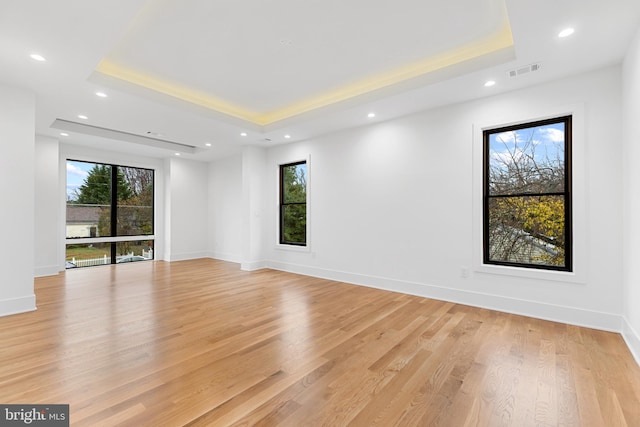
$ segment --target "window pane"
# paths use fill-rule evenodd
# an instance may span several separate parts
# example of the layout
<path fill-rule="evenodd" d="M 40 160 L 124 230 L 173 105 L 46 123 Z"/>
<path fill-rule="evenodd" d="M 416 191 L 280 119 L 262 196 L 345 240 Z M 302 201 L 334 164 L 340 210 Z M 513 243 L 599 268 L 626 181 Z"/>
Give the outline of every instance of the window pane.
<path fill-rule="evenodd" d="M 66 238 L 98 237 L 111 236 L 111 166 L 102 164 L 72 161 L 67 161 L 67 201 L 66 224 Z"/>
<path fill-rule="evenodd" d="M 306 212 L 307 182 L 307 166 L 306 162 L 299 162 L 280 166 L 280 183 L 281 193 L 280 198 L 281 202 L 280 211 L 280 244 L 306 245 L 306 223 L 307 219 Z"/>
<path fill-rule="evenodd" d="M 153 260 L 153 240 L 142 241 L 120 242 L 116 243 L 116 264 L 142 261 Z"/>
<path fill-rule="evenodd" d="M 110 243 L 98 243 L 94 244 L 70 244 L 66 245 L 66 268 L 84 267 L 102 265 L 106 265 L 111 263 L 110 253 Z"/>
<path fill-rule="evenodd" d="M 549 266 L 565 266 L 565 205 L 563 196 L 525 196 L 523 197 L 502 197 L 489 199 L 488 247 L 489 251 L 489 261 L 521 263 Z"/>
<path fill-rule="evenodd" d="M 290 205 L 283 205 L 281 214 L 282 220 L 282 243 L 302 244 L 306 244 L 306 204 L 294 204 Z"/>
<path fill-rule="evenodd" d="M 147 235 L 153 234 L 153 185 L 154 179 L 152 170 L 128 167 L 118 167 L 118 185 L 117 230 L 118 236 Z"/>
<path fill-rule="evenodd" d="M 77 244 L 67 245 L 67 268 L 141 261 L 153 259 L 153 240 L 116 242 L 109 239 L 99 239 L 103 243 L 81 244 L 88 238 L 130 236 L 147 236 L 153 234 L 154 202 L 154 171 L 149 169 L 67 160 L 67 238 L 77 238 Z"/>
<path fill-rule="evenodd" d="M 565 191 L 565 127 L 564 122 L 489 134 L 489 195 L 502 195 L 536 193 L 561 193 Z"/>
<path fill-rule="evenodd" d="M 282 178 L 283 182 L 282 189 L 283 192 L 282 199 L 283 204 L 292 203 L 306 203 L 306 178 L 307 166 L 305 162 L 301 164 L 288 165 L 282 167 Z"/>

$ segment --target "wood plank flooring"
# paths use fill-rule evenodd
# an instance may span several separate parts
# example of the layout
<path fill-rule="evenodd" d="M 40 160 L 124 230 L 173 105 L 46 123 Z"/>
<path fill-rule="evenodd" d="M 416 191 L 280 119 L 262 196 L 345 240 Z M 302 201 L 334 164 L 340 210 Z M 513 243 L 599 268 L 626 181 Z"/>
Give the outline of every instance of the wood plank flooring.
<path fill-rule="evenodd" d="M 0 403 L 69 403 L 73 426 L 433 426 L 640 426 L 640 370 L 619 335 L 466 306 L 275 271 L 241 272 L 236 264 L 204 259 L 180 262 L 148 262 L 117 266 L 70 270 L 57 276 L 36 279 L 38 311 L 0 318 Z"/>

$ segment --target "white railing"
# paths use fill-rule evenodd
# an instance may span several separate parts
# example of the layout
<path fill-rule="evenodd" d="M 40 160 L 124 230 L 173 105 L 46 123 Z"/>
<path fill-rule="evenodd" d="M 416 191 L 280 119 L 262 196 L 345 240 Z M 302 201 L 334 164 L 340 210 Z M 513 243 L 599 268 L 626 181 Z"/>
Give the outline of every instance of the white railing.
<path fill-rule="evenodd" d="M 107 265 L 111 263 L 111 257 L 105 255 L 101 258 L 85 259 L 76 260 L 74 256 L 71 261 L 76 267 L 85 267 L 103 265 Z M 153 248 L 148 250 L 142 250 L 142 257 L 150 260 L 153 259 Z M 134 256 L 133 252 L 124 256 Z"/>
<path fill-rule="evenodd" d="M 71 261 L 75 266 L 80 267 L 84 267 L 102 265 L 106 265 L 111 263 L 111 257 L 105 255 L 101 258 L 87 259 L 76 260 L 74 256 Z"/>

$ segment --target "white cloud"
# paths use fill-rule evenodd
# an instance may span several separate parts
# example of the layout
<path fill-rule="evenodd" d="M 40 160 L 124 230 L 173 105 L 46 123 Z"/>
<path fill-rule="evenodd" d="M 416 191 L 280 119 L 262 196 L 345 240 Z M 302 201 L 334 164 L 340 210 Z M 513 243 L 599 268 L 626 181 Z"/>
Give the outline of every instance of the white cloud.
<path fill-rule="evenodd" d="M 496 141 L 506 143 L 514 143 L 515 141 L 515 132 L 501 132 L 503 133 L 496 134 L 495 139 L 496 137 Z"/>
<path fill-rule="evenodd" d="M 66 163 L 67 174 L 70 174 L 78 176 L 84 179 L 88 176 L 88 172 L 83 170 L 80 168 L 74 165 L 69 162 Z"/>
<path fill-rule="evenodd" d="M 498 152 L 491 150 L 490 155 L 491 159 L 494 160 L 500 164 L 507 165 L 513 164 L 518 161 L 524 156 L 524 152 L 521 150 L 517 150 L 513 153 L 507 152 Z"/>
<path fill-rule="evenodd" d="M 550 127 L 546 127 L 544 128 L 540 128 L 538 131 L 541 135 L 543 139 L 553 142 L 564 142 L 564 131 L 562 130 Z"/>
<path fill-rule="evenodd" d="M 504 144 L 525 143 L 531 140 L 532 136 L 532 132 L 531 129 L 522 129 L 520 130 L 503 132 L 495 135 L 496 141 Z"/>

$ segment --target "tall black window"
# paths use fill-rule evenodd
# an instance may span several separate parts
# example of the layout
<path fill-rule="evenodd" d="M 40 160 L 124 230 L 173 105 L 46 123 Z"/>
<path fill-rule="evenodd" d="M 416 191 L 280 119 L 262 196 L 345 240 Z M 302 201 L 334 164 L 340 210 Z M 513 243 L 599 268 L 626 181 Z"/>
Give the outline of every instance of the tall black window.
<path fill-rule="evenodd" d="M 483 131 L 484 151 L 484 263 L 564 271 L 572 271 L 571 176 L 571 116 L 557 118 Z"/>
<path fill-rule="evenodd" d="M 66 247 L 66 264 L 68 268 L 149 260 L 153 258 L 154 208 L 154 171 L 150 169 L 138 168 L 116 165 L 67 160 Z"/>
<path fill-rule="evenodd" d="M 307 240 L 307 164 L 305 160 L 300 162 L 280 165 L 280 218 L 279 243 L 284 244 L 306 246 Z"/>

